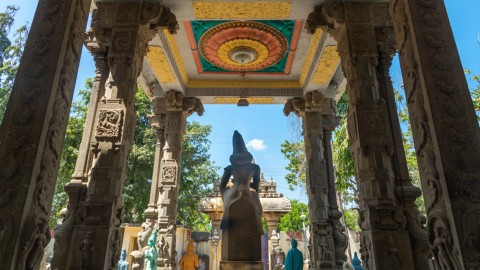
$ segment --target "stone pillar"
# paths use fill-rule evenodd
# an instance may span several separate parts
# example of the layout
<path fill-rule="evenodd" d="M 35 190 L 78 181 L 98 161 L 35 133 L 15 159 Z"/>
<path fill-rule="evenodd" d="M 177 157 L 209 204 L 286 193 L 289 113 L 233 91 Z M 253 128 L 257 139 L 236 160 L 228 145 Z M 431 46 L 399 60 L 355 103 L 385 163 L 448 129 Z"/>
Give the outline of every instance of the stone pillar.
<path fill-rule="evenodd" d="M 336 204 L 330 206 L 331 197 L 336 198 L 335 188 L 330 183 L 329 177 L 333 175 L 333 171 L 329 172 L 333 166 L 326 163 L 331 162 L 331 156 L 328 160 L 328 152 L 324 147 L 324 128 L 329 127 L 338 125 L 338 119 L 335 115 L 335 101 L 330 98 L 326 98 L 317 91 L 307 93 L 306 98 L 295 98 L 288 101 L 285 107 L 284 111 L 287 116 L 292 111 L 302 118 L 307 161 L 307 179 L 306 183 L 307 187 L 309 201 L 310 225 L 310 269 L 337 269 L 343 265 L 345 255 L 337 254 L 336 249 L 343 250 L 345 246 L 342 239 L 347 236 L 340 237 L 337 233 L 343 234 L 340 226 L 337 222 L 341 215 L 336 216 L 332 215 Z"/>
<path fill-rule="evenodd" d="M 150 197 L 148 207 L 145 211 L 145 216 L 148 222 L 153 226 L 158 218 L 158 214 L 157 203 L 159 195 L 159 187 L 161 171 L 161 163 L 163 156 L 163 149 L 165 145 L 165 126 L 166 116 L 165 99 L 162 97 L 156 97 L 152 100 L 153 104 L 153 114 L 149 117 L 149 121 L 156 134 L 157 140 L 152 178 L 152 181 L 150 193 Z M 140 249 L 143 247 L 139 247 Z"/>
<path fill-rule="evenodd" d="M 90 94 L 90 98 L 85 125 L 75 167 L 71 182 L 72 184 L 78 182 L 86 183 L 88 180 L 88 174 L 92 160 L 92 153 L 89 146 L 94 134 L 95 122 L 98 105 L 105 94 L 105 85 L 110 72 L 110 68 L 108 64 L 108 49 L 96 40 L 92 32 L 89 32 L 87 42 L 86 40 L 85 45 L 89 50 L 93 56 L 96 68 L 92 89 Z"/>
<path fill-rule="evenodd" d="M 177 257 L 175 246 L 176 246 L 176 222 L 178 202 L 178 196 L 181 178 L 181 161 L 182 141 L 185 130 L 186 118 L 194 112 L 198 112 L 199 116 L 203 114 L 203 106 L 200 100 L 195 98 L 185 98 L 182 93 L 171 90 L 165 94 L 166 109 L 165 132 L 164 130 L 165 141 L 165 145 L 163 149 L 163 156 L 161 161 L 159 191 L 157 204 L 158 214 L 158 253 L 158 266 L 163 270 L 167 270 L 176 269 Z"/>
<path fill-rule="evenodd" d="M 348 238 L 345 227 L 340 220 L 342 216 L 337 203 L 337 194 L 335 184 L 335 179 L 333 159 L 332 146 L 331 142 L 333 130 L 338 126 L 339 120 L 335 114 L 324 115 L 323 124 L 324 130 L 323 143 L 324 155 L 325 155 L 328 184 L 329 214 L 331 224 L 334 243 L 334 250 L 337 267 L 343 266 L 343 262 L 347 261 L 346 250 L 348 246 Z"/>
<path fill-rule="evenodd" d="M 284 215 L 284 213 L 274 212 L 263 212 L 263 216 L 265 219 L 267 224 L 268 230 L 268 237 L 271 237 L 273 232 L 277 229 L 280 217 Z"/>
<path fill-rule="evenodd" d="M 50 236 L 48 223 L 58 167 L 64 139 L 82 47 L 83 37 L 91 1 L 85 0 L 59 1 L 53 0 L 40 0 L 32 26 L 0 130 L 0 260 L 2 269 L 37 269 L 43 256 L 44 248 L 49 242 Z"/>
<path fill-rule="evenodd" d="M 145 221 L 142 225 L 142 230 L 138 234 L 137 242 L 138 246 L 138 251 L 142 252 L 134 254 L 143 254 L 144 249 L 148 247 L 148 241 L 154 229 L 157 228 L 158 211 L 157 204 L 159 193 L 160 174 L 161 162 L 163 155 L 163 150 L 165 143 L 165 137 L 164 135 L 166 115 L 165 100 L 163 97 L 156 97 L 152 100 L 153 106 L 153 114 L 149 116 L 149 121 L 152 128 L 154 129 L 157 139 L 154 164 L 152 175 L 152 179 L 149 202 L 147 209 L 145 211 Z"/>
<path fill-rule="evenodd" d="M 406 208 L 417 213 L 416 222 L 419 217 L 413 202 L 419 194 L 417 189 L 411 186 L 401 141 L 400 132 L 391 83 L 388 73 L 392 51 L 385 51 L 385 44 L 378 44 L 379 33 L 383 33 L 389 25 L 387 7 L 386 3 L 356 3 L 352 2 L 336 3 L 332 1 L 318 7 L 309 17 L 308 26 L 312 31 L 317 26 L 321 26 L 336 38 L 342 62 L 342 67 L 348 83 L 347 88 L 350 103 L 347 118 L 351 154 L 355 161 L 357 172 L 356 178 L 359 192 L 361 239 L 361 249 L 363 265 L 366 269 L 423 269 L 427 257 L 423 258 L 419 265 L 414 264 L 411 235 L 406 229 Z M 421 226 L 417 223 L 418 234 L 425 236 Z"/>
<path fill-rule="evenodd" d="M 211 253 L 209 254 L 212 254 L 213 258 L 211 265 L 212 270 L 216 270 L 219 269 L 219 262 L 217 258 L 220 258 L 219 253 L 219 246 L 220 238 L 216 229 L 213 229 L 213 234 L 211 238 Z"/>
<path fill-rule="evenodd" d="M 78 153 L 75 169 L 70 182 L 65 186 L 65 190 L 69 197 L 69 201 L 66 212 L 61 224 L 55 227 L 55 233 L 54 256 L 52 260 L 52 269 L 64 269 L 66 266 L 68 255 L 70 239 L 75 224 L 76 214 L 80 205 L 84 203 L 86 192 L 88 179 L 88 175 L 93 158 L 93 154 L 90 147 L 90 142 L 94 134 L 95 121 L 98 105 L 105 91 L 105 84 L 109 74 L 108 60 L 105 56 L 105 52 L 98 43 L 90 39 L 87 43 L 87 47 L 93 54 L 96 67 L 96 74 L 94 80 L 90 98 L 90 105 L 88 109 L 84 130 L 80 147 Z"/>
<path fill-rule="evenodd" d="M 71 226 L 64 237 L 68 246 L 63 250 L 66 257 L 66 264 L 56 269 L 115 269 L 119 258 L 121 235 L 120 228 L 122 213 L 121 193 L 126 175 L 125 171 L 127 158 L 132 146 L 135 123 L 134 99 L 137 88 L 136 80 L 140 72 L 148 41 L 153 37 L 157 28 L 169 20 L 161 20 L 166 14 L 169 19 L 171 14 L 159 4 L 138 2 L 130 3 L 97 2 L 97 9 L 93 12 L 91 32 L 99 47 L 108 48 L 109 75 L 106 81 L 104 93 L 95 110 L 94 127 L 87 126 L 85 134 L 89 135 L 90 157 L 79 157 L 79 171 L 88 169 L 88 176 L 84 198 L 79 199 L 78 206 L 72 206 L 75 202 L 70 201 L 69 209 L 75 210 L 70 215 L 72 224 L 66 223 Z M 76 183 L 75 178 L 72 184 L 67 185 L 66 189 L 72 195 Z"/>
<path fill-rule="evenodd" d="M 389 124 L 387 128 L 390 134 L 390 138 L 392 149 L 392 169 L 395 175 L 395 193 L 398 200 L 397 207 L 402 209 L 404 217 L 401 217 L 404 228 L 408 231 L 415 268 L 419 270 L 430 270 L 427 258 L 431 258 L 427 240 L 427 231 L 421 220 L 421 215 L 415 203 L 416 199 L 422 195 L 420 189 L 412 184 L 407 164 L 396 103 L 393 86 L 389 72 L 395 51 L 393 33 L 393 27 L 389 26 L 381 29 L 377 29 L 377 41 L 379 53 L 378 64 L 376 68 L 379 88 L 379 97 L 386 101 L 387 120 Z"/>
<path fill-rule="evenodd" d="M 437 0 L 391 0 L 390 9 L 394 22 L 394 26 L 412 128 L 428 219 L 427 227 L 429 245 L 435 258 L 436 268 L 441 269 L 474 269 L 480 267 L 480 223 L 478 222 L 480 213 L 480 158 L 480 132 L 469 92 L 443 1 Z"/>

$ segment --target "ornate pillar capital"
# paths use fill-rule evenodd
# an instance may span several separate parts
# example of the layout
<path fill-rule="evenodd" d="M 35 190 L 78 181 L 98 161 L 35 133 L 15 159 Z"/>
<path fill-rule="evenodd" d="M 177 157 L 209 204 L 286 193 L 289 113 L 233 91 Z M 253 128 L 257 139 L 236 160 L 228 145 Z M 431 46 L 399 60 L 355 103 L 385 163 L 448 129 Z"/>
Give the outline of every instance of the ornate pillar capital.
<path fill-rule="evenodd" d="M 155 131 L 156 133 L 161 132 L 162 132 L 162 138 L 160 138 L 157 133 L 158 140 L 163 139 L 163 132 L 165 129 L 165 121 L 167 110 L 166 111 L 165 99 L 162 97 L 155 97 L 152 101 L 153 108 L 152 109 L 152 114 L 148 116 L 148 119 L 151 126 Z"/>
<path fill-rule="evenodd" d="M 143 26 L 150 36 L 162 29 L 167 29 L 171 34 L 175 34 L 179 27 L 176 17 L 169 8 L 165 7 L 160 3 L 148 2 L 96 2 L 97 7 L 92 14 L 92 28 L 101 43 L 108 43 L 113 42 L 110 35 L 112 28 L 119 27 Z"/>
<path fill-rule="evenodd" d="M 202 103 L 200 99 L 192 97 L 184 97 L 183 93 L 174 90 L 170 90 L 165 93 L 166 110 L 170 112 L 181 111 L 185 112 L 187 116 L 189 116 L 194 113 L 196 113 L 201 117 L 205 111 Z"/>
<path fill-rule="evenodd" d="M 323 94 L 318 91 L 308 92 L 304 97 L 296 97 L 288 100 L 285 105 L 283 111 L 286 116 L 289 116 L 292 112 L 301 117 L 306 112 L 318 112 L 324 115 L 335 115 L 336 111 L 336 103 L 334 99 L 324 97 Z"/>
<path fill-rule="evenodd" d="M 330 0 L 326 0 L 322 5 L 315 6 L 314 10 L 308 16 L 305 27 L 310 34 L 313 34 L 317 28 L 321 28 L 325 31 L 330 33 L 334 37 L 341 32 L 343 27 L 350 25 L 367 25 L 369 24 L 375 27 L 379 27 L 389 25 L 391 26 L 392 24 L 388 11 L 388 4 L 381 2 L 357 2 L 349 1 L 347 2 Z"/>
<path fill-rule="evenodd" d="M 305 28 L 312 34 L 319 28 L 328 33 L 339 42 L 338 51 L 342 59 L 342 65 L 346 74 L 348 71 L 345 63 L 348 59 L 349 65 L 357 65 L 358 61 L 365 62 L 371 62 L 372 65 L 376 65 L 378 56 L 375 40 L 375 30 L 380 27 L 391 26 L 391 20 L 388 14 L 388 7 L 387 3 L 363 2 L 340 2 L 329 0 L 316 7 L 313 12 L 309 14 Z"/>

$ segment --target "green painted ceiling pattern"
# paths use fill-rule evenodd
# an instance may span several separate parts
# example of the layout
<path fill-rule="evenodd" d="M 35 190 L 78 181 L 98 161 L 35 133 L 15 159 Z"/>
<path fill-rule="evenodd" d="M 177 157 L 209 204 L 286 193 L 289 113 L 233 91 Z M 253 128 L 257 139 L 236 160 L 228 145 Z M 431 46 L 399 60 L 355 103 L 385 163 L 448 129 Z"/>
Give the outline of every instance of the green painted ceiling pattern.
<path fill-rule="evenodd" d="M 277 63 L 274 65 L 254 72 L 275 73 L 283 73 L 286 67 L 286 63 L 288 58 L 290 46 L 292 39 L 295 26 L 295 20 L 260 20 L 255 22 L 262 23 L 272 27 L 280 31 L 286 38 L 288 42 L 288 47 L 286 55 Z M 195 41 L 198 47 L 200 39 L 204 33 L 213 27 L 226 22 L 230 22 L 233 20 L 191 20 L 190 23 L 192 28 Z M 226 70 L 220 67 L 214 65 L 205 60 L 203 56 L 199 54 L 200 59 L 203 70 L 207 72 L 221 72 L 230 73 L 233 71 Z"/>

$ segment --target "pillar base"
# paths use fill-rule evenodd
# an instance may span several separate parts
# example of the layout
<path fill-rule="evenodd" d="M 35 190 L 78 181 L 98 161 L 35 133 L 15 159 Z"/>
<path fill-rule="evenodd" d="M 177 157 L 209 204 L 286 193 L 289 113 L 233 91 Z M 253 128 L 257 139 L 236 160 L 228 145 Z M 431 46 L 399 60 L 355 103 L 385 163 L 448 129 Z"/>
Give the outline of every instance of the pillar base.
<path fill-rule="evenodd" d="M 378 265 L 383 269 L 395 269 L 402 270 L 415 269 L 411 252 L 405 252 L 405 250 L 411 249 L 410 238 L 407 231 L 382 231 L 377 230 L 373 231 L 369 231 L 361 232 L 362 242 L 363 247 L 360 251 L 362 255 L 362 266 L 365 262 L 369 268 L 367 269 L 379 269 Z"/>
<path fill-rule="evenodd" d="M 221 261 L 220 264 L 220 270 L 263 270 L 263 262 L 261 261 Z"/>

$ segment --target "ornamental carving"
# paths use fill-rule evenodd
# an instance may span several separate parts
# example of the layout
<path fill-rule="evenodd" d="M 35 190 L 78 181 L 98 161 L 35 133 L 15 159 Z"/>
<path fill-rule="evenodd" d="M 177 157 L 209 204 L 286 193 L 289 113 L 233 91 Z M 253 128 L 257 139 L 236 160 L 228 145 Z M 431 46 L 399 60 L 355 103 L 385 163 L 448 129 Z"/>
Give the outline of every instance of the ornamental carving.
<path fill-rule="evenodd" d="M 112 43 L 112 51 L 118 53 L 118 52 L 122 52 L 126 53 L 132 50 L 134 46 L 131 41 L 134 40 L 134 36 L 135 32 L 129 31 L 120 31 L 114 33 Z"/>
<path fill-rule="evenodd" d="M 177 179 L 177 167 L 175 166 L 164 166 L 162 170 L 162 183 L 175 183 Z"/>
<path fill-rule="evenodd" d="M 96 139 L 106 139 L 111 140 L 115 139 L 119 140 L 121 137 L 121 130 L 123 125 L 124 117 L 124 112 L 121 110 L 100 110 L 96 131 Z"/>
<path fill-rule="evenodd" d="M 200 37 L 199 44 L 199 50 L 203 58 L 211 64 L 229 71 L 255 71 L 264 69 L 274 65 L 284 58 L 288 51 L 288 40 L 282 32 L 274 27 L 263 23 L 251 21 L 233 21 L 219 24 L 209 29 Z"/>
<path fill-rule="evenodd" d="M 284 1 L 270 1 L 254 2 L 238 1 L 234 2 L 210 1 L 193 1 L 193 9 L 195 18 L 200 19 L 281 19 L 289 17 L 292 7 L 291 1 Z"/>

